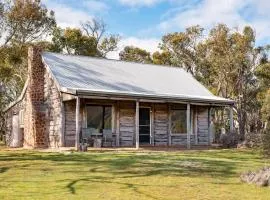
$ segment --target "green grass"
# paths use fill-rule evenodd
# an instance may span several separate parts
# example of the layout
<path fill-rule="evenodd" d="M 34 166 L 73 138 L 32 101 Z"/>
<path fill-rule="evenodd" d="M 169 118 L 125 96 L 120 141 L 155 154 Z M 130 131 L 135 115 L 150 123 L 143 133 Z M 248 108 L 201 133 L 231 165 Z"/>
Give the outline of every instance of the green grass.
<path fill-rule="evenodd" d="M 269 160 L 263 159 L 258 152 L 247 150 L 216 150 L 194 151 L 162 152 L 146 151 L 148 152 L 130 152 L 126 151 L 112 152 L 65 153 L 43 153 L 35 151 L 9 151 L 4 149 L 0 149 L 0 199 L 89 199 L 141 199 L 227 199 L 225 200 L 234 199 L 270 199 L 270 188 L 261 188 L 251 185 L 241 183 L 238 176 L 244 171 L 257 169 L 262 166 L 270 164 Z"/>

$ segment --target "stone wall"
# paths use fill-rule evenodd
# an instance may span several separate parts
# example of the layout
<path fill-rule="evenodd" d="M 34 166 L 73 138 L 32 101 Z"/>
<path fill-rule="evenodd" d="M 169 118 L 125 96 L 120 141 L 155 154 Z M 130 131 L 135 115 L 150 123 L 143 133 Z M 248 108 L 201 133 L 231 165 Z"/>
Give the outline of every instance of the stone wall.
<path fill-rule="evenodd" d="M 27 98 L 25 107 L 24 138 L 24 147 L 37 148 L 41 148 L 48 147 L 48 136 L 46 133 L 46 108 L 44 102 L 44 73 L 45 69 L 42 62 L 41 55 L 41 49 L 34 47 L 30 47 L 28 51 L 28 79 L 29 77 L 28 87 L 26 93 L 26 98 Z"/>
<path fill-rule="evenodd" d="M 44 101 L 46 108 L 46 133 L 44 134 L 48 135 L 48 146 L 53 148 L 57 148 L 58 147 L 63 146 L 63 137 L 62 130 L 64 110 L 62 107 L 61 96 L 55 82 L 48 71 L 46 70 L 45 69 L 44 78 L 45 81 L 44 86 Z"/>
<path fill-rule="evenodd" d="M 57 147 L 61 146 L 62 138 L 62 121 L 63 119 L 60 94 L 53 79 L 41 61 L 40 49 L 36 48 L 30 48 L 28 54 L 28 81 L 26 91 L 22 99 L 8 110 L 6 114 L 7 116 L 6 120 L 7 129 L 6 136 L 7 144 L 12 146 L 12 119 L 14 115 L 18 115 L 22 109 L 24 114 L 24 116 L 20 118 L 24 120 L 24 126 L 20 127 L 20 131 L 23 136 L 23 146 L 27 148 L 34 148 Z"/>

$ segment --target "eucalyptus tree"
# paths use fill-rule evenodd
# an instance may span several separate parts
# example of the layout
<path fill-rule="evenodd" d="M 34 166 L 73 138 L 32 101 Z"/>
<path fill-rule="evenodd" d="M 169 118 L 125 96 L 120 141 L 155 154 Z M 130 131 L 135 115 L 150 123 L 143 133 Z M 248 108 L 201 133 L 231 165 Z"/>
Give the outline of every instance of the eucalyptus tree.
<path fill-rule="evenodd" d="M 106 30 L 106 25 L 102 20 L 94 18 L 92 21 L 87 21 L 84 23 L 82 23 L 80 28 L 67 28 L 63 29 L 58 26 L 53 32 L 52 44 L 50 47 L 51 51 L 67 53 L 68 54 L 80 55 L 101 57 L 105 57 L 110 52 L 117 50 L 117 46 L 120 40 L 119 35 L 106 34 L 107 28 Z"/>
<path fill-rule="evenodd" d="M 137 47 L 131 46 L 126 46 L 119 54 L 120 60 L 135 62 L 142 63 L 152 63 L 151 54 L 145 50 Z"/>

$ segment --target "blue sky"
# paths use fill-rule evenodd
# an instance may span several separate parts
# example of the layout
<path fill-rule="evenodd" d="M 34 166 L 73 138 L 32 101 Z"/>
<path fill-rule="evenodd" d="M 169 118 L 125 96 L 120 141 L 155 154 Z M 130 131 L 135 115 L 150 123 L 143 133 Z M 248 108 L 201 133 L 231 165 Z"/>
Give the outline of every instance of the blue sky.
<path fill-rule="evenodd" d="M 249 25 L 256 29 L 257 40 L 256 44 L 259 45 L 270 43 L 270 0 L 43 0 L 42 2 L 50 9 L 55 11 L 57 21 L 59 26 L 64 27 L 75 27 L 79 26 L 81 22 L 97 17 L 102 18 L 108 26 L 108 33 L 117 33 L 121 35 L 122 39 L 119 46 L 119 50 L 109 55 L 110 58 L 118 58 L 118 53 L 125 45 L 131 45 L 140 47 L 152 52 L 158 49 L 158 44 L 162 36 L 166 33 L 176 31 L 183 31 L 186 27 L 199 24 L 206 29 L 206 31 L 218 23 L 225 23 L 230 27 L 240 31 L 245 25 Z"/>

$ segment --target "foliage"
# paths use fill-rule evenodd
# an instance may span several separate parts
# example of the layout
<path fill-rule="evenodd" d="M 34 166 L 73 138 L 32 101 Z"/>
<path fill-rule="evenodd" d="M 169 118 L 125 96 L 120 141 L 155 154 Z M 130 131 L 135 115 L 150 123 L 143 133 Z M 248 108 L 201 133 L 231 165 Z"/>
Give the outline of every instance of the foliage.
<path fill-rule="evenodd" d="M 240 32 L 232 32 L 226 25 L 220 24 L 212 29 L 207 39 L 200 44 L 204 52 L 201 58 L 203 60 L 202 65 L 199 65 L 198 74 L 203 77 L 205 85 L 209 87 L 214 93 L 222 97 L 234 99 L 236 102 L 236 108 L 238 117 L 240 137 L 243 141 L 247 129 L 246 124 L 248 120 L 248 114 L 253 115 L 259 111 L 258 104 L 256 100 L 256 96 L 258 91 L 258 85 L 254 72 L 257 67 L 257 60 L 260 54 L 260 49 L 255 47 L 255 38 L 254 31 L 249 27 L 245 27 L 242 33 Z"/>
<path fill-rule="evenodd" d="M 96 47 L 96 42 L 95 38 L 91 37 L 85 36 L 80 29 L 74 28 L 68 28 L 64 30 L 57 28 L 58 29 L 54 30 L 53 35 L 52 42 L 53 40 L 52 50 L 56 52 L 65 52 L 69 54 L 79 55 L 94 56 L 98 54 Z"/>
<path fill-rule="evenodd" d="M 27 75 L 27 49 L 30 44 L 38 41 L 48 36 L 55 26 L 54 12 L 50 11 L 50 13 L 45 6 L 40 3 L 40 0 L 27 0 L 23 1 L 17 0 L 5 0 L 0 2 L 0 42 L 1 40 L 0 49 L 0 83 L 1 87 L 0 96 L 0 120 L 4 122 L 4 117 L 2 112 L 4 107 L 9 103 L 17 98 L 21 91 Z M 0 132 L 4 131 L 2 122 L 0 128 Z"/>
<path fill-rule="evenodd" d="M 211 29 L 207 35 L 204 34 L 204 29 L 198 25 L 189 27 L 185 31 L 181 32 L 170 33 L 163 36 L 160 46 L 161 52 L 155 52 L 152 56 L 152 61 L 150 53 L 145 51 L 146 50 L 127 47 L 120 55 L 121 59 L 138 62 L 153 62 L 155 64 L 161 64 L 170 65 L 183 68 L 188 72 L 194 75 L 195 78 L 202 83 L 216 95 L 235 100 L 236 118 L 239 124 L 240 139 L 243 140 L 244 136 L 247 131 L 258 132 L 262 129 L 261 111 L 260 111 L 266 91 L 269 87 L 270 83 L 269 64 L 266 51 L 270 47 L 255 47 L 255 32 L 251 27 L 247 26 L 241 31 L 228 28 L 225 24 L 218 24 Z M 216 111 L 215 117 L 219 118 L 218 124 L 226 124 L 225 110 Z M 263 97 L 259 98 L 260 94 Z"/>
<path fill-rule="evenodd" d="M 161 52 L 157 51 L 153 53 L 152 57 L 153 57 L 152 59 L 154 64 L 161 65 L 173 65 L 173 59 L 171 54 L 169 54 L 171 53 L 167 51 L 163 51 Z"/>
<path fill-rule="evenodd" d="M 198 66 L 200 62 L 200 56 L 197 55 L 198 51 L 197 49 L 198 47 L 198 43 L 202 36 L 203 29 L 199 26 L 194 26 L 187 28 L 185 32 L 180 32 L 170 33 L 162 37 L 162 42 L 160 46 L 161 50 L 163 50 L 164 51 L 163 56 L 168 57 L 168 53 L 170 55 L 169 64 L 176 66 L 183 67 L 188 72 L 189 72 L 194 75 L 196 70 L 196 66 Z"/>
<path fill-rule="evenodd" d="M 61 29 L 60 27 L 56 28 L 53 32 L 52 44 L 49 50 L 56 52 L 63 52 L 69 54 L 90 56 L 105 57 L 108 53 L 117 49 L 117 46 L 120 39 L 119 35 L 111 35 L 105 36 L 106 31 L 106 27 L 105 23 L 101 20 L 93 19 L 92 21 L 88 21 L 82 24 L 80 28 L 71 28 Z"/>
<path fill-rule="evenodd" d="M 44 38 L 50 33 L 55 24 L 54 12 L 52 11 L 49 12 L 46 7 L 41 4 L 39 0 L 23 0 L 25 1 L 15 0 L 10 1 L 6 0 L 2 4 L 2 14 L 3 18 L 2 19 L 1 34 L 4 39 L 4 46 L 11 43 L 15 43 L 19 45 L 23 45 L 26 43 L 34 41 L 39 39 Z"/>
<path fill-rule="evenodd" d="M 263 141 L 263 146 L 262 144 L 263 149 L 263 153 L 267 156 L 270 156 L 270 126 L 268 125 L 264 131 L 262 139 Z"/>
<path fill-rule="evenodd" d="M 126 46 L 119 54 L 120 60 L 136 62 L 143 63 L 152 63 L 152 61 L 150 53 L 145 50 L 141 49 L 137 47 L 130 46 Z"/>
<path fill-rule="evenodd" d="M 7 103 L 9 102 L 17 97 L 26 78 L 27 62 L 27 48 L 30 43 L 41 39 L 50 34 L 55 24 L 54 13 L 47 10 L 46 7 L 41 4 L 39 0 L 31 0 L 21 1 L 16 0 L 12 1 L 3 1 L 1 12 L 3 17 L 1 21 L 1 36 L 0 40 L 4 41 L 0 47 L 0 82 L 3 87 Z"/>
<path fill-rule="evenodd" d="M 269 156 L 270 156 L 270 89 L 269 89 L 266 94 L 262 109 L 262 115 L 264 120 L 266 121 L 265 126 L 263 137 L 263 149 L 265 154 Z"/>

